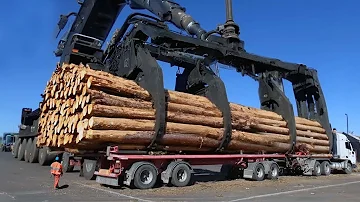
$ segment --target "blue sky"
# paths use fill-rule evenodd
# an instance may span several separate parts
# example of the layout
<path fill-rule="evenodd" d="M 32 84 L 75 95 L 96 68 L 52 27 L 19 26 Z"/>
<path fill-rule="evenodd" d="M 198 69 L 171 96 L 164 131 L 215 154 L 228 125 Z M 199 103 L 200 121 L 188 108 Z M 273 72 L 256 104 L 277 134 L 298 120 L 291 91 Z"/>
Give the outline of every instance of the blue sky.
<path fill-rule="evenodd" d="M 349 114 L 349 130 L 360 135 L 360 112 L 359 108 L 360 90 L 360 75 L 358 58 L 360 58 L 360 35 L 359 31 L 360 13 L 358 9 L 360 5 L 360 1 L 350 0 L 343 4 L 333 0 L 301 1 L 295 1 L 233 0 L 234 18 L 240 26 L 241 32 L 240 36 L 245 42 L 245 47 L 248 52 L 292 62 L 302 63 L 317 69 L 326 99 L 330 120 L 333 126 L 339 130 L 346 131 L 346 120 L 345 113 Z M 14 1 L 4 1 L 0 9 L 0 40 L 2 47 L 0 51 L 1 59 L 0 75 L 1 79 L 0 90 L 1 94 L 0 133 L 16 131 L 20 120 L 21 107 L 29 107 L 36 108 L 41 100 L 40 96 L 58 60 L 53 53 L 58 42 L 54 39 L 54 31 L 59 15 L 78 10 L 78 6 L 75 0 L 50 1 L 46 0 L 28 1 L 12 0 Z M 223 70 L 219 73 L 226 85 L 230 101 L 250 106 L 259 107 L 257 83 L 249 78 L 230 70 Z M 213 0 L 203 5 L 207 1 L 183 0 L 177 1 L 187 8 L 187 13 L 191 14 L 206 30 L 210 30 L 225 20 L 225 8 L 223 0 Z M 176 68 L 166 65 L 162 65 L 165 77 L 165 88 L 174 89 Z M 127 7 L 119 17 L 113 29 L 120 27 L 124 20 L 132 11 Z M 286 93 L 293 102 L 294 98 L 290 84 L 286 82 Z"/>

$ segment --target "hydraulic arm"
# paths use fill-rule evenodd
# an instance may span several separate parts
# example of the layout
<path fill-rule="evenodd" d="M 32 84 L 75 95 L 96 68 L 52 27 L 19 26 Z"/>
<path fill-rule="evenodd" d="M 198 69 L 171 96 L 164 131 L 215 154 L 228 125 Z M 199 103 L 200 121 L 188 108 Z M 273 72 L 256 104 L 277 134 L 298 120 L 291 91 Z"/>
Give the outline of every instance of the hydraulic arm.
<path fill-rule="evenodd" d="M 59 42 L 58 48 L 55 52 L 55 56 L 61 56 L 60 62 L 73 63 L 88 62 L 92 62 L 96 63 L 100 61 L 103 56 L 101 48 L 116 20 L 118 16 L 125 6 L 128 5 L 133 9 L 144 9 L 148 10 L 159 17 L 163 21 L 169 21 L 179 28 L 184 30 L 191 35 L 195 35 L 199 38 L 203 38 L 206 31 L 189 15 L 185 13 L 185 9 L 173 1 L 159 0 L 152 0 L 148 1 L 140 0 L 85 0 L 81 2 L 78 1 L 81 6 L 77 13 L 72 12 L 67 15 L 61 15 L 58 25 L 59 33 L 65 26 L 70 16 L 74 15 L 75 19 L 70 29 Z"/>

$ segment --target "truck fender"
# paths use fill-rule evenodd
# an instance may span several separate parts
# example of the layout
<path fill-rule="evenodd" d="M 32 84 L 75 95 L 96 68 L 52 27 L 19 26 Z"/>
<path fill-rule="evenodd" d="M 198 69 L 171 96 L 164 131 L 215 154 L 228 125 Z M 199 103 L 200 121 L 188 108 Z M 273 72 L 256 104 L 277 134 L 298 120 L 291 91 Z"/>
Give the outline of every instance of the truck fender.
<path fill-rule="evenodd" d="M 302 171 L 303 171 L 303 175 L 312 175 L 314 168 L 315 164 L 317 161 L 317 159 L 313 159 L 309 158 L 311 159 L 306 159 L 300 162 L 303 162 L 301 163 L 300 163 Z"/>
<path fill-rule="evenodd" d="M 244 169 L 243 178 L 248 179 L 252 179 L 255 168 L 258 164 L 262 164 L 260 165 L 264 166 L 264 170 L 266 174 L 266 167 L 263 162 L 250 162 L 252 163 L 248 163 L 248 167 Z M 267 169 L 270 170 L 270 168 Z"/>
<path fill-rule="evenodd" d="M 175 167 L 180 164 L 184 164 L 188 166 L 192 174 L 193 170 L 189 163 L 184 161 L 172 161 L 167 167 L 167 169 L 162 172 L 161 175 L 161 179 L 165 184 L 169 183 L 169 180 Z"/>
<path fill-rule="evenodd" d="M 128 186 L 131 186 L 131 183 L 134 178 L 135 173 L 140 166 L 145 165 L 149 165 L 154 167 L 157 172 L 158 172 L 157 168 L 151 163 L 149 162 L 142 161 L 140 162 L 136 162 L 133 164 L 132 165 L 129 170 L 126 170 L 125 173 L 124 179 L 123 183 Z M 158 176 L 158 173 L 157 174 Z"/>
<path fill-rule="evenodd" d="M 272 161 L 262 161 L 261 163 L 263 164 L 265 173 L 268 174 L 270 170 L 270 166 L 274 163 L 276 162 Z"/>

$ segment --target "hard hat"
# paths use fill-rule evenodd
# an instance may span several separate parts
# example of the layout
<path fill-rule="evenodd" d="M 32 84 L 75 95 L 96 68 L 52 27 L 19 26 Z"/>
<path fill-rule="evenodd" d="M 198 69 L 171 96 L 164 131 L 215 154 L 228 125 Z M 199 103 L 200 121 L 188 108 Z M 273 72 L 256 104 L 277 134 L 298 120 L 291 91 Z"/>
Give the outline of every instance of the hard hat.
<path fill-rule="evenodd" d="M 57 157 L 56 155 L 55 161 L 58 161 L 59 159 L 58 155 Z"/>

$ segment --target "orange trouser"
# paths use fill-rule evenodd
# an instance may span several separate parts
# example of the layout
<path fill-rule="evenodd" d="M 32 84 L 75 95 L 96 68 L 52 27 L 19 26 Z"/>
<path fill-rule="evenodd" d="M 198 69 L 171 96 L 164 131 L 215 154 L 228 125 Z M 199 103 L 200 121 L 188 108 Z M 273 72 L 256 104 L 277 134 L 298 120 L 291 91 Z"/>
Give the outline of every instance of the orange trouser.
<path fill-rule="evenodd" d="M 57 188 L 59 183 L 60 177 L 62 176 L 58 175 L 55 175 L 54 173 L 54 188 Z"/>

